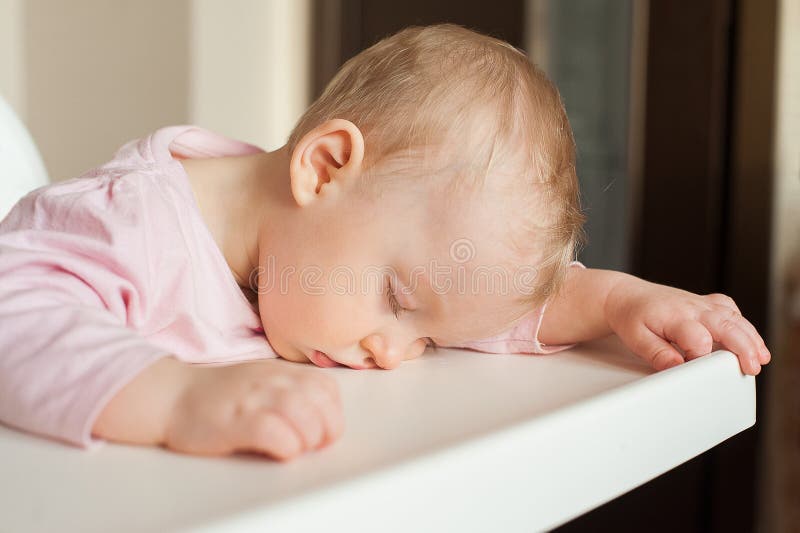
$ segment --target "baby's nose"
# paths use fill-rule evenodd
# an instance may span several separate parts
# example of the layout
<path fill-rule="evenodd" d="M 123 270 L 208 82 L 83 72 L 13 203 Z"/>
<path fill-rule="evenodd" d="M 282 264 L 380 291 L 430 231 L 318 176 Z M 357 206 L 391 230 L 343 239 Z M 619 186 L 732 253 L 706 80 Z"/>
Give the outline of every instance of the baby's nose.
<path fill-rule="evenodd" d="M 360 343 L 362 347 L 369 352 L 376 365 L 384 369 L 392 369 L 398 367 L 403 360 L 417 357 L 419 353 L 411 353 L 417 351 L 417 342 L 408 343 L 397 340 L 389 339 L 385 336 L 378 334 L 374 334 L 366 337 Z M 423 351 L 424 349 L 424 340 L 423 342 Z"/>

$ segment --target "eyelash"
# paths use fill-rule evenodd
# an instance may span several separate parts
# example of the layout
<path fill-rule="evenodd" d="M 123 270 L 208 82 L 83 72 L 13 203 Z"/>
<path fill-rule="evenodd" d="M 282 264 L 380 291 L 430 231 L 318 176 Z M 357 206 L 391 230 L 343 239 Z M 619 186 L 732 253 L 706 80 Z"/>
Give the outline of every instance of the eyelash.
<path fill-rule="evenodd" d="M 407 310 L 400 305 L 395 296 L 391 283 L 388 283 L 386 287 L 386 294 L 391 310 L 398 320 L 401 313 Z"/>
<path fill-rule="evenodd" d="M 400 314 L 408 310 L 401 306 L 394 295 L 394 292 L 392 288 L 391 283 L 388 283 L 386 289 L 386 295 L 391 309 L 396 318 L 399 319 Z M 438 345 L 434 342 L 432 338 L 426 336 L 426 344 L 431 347 L 435 350 L 438 349 Z"/>

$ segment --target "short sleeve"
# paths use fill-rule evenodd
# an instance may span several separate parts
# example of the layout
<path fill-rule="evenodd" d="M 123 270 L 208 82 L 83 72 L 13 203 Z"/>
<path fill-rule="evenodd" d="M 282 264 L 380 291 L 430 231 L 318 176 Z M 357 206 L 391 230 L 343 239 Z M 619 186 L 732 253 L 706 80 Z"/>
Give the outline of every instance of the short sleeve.
<path fill-rule="evenodd" d="M 92 301 L 95 297 L 84 283 L 63 272 L 40 265 L 11 273 L 3 272 L 0 290 L 0 421 L 16 428 L 47 436 L 88 448 L 95 448 L 101 441 L 93 438 L 91 433 L 94 422 L 113 395 L 147 366 L 168 354 L 162 349 L 150 344 L 134 331 L 124 326 L 112 313 Z"/>
<path fill-rule="evenodd" d="M 538 354 L 549 354 L 565 350 L 575 346 L 575 344 L 547 345 L 540 342 L 538 337 L 542 322 L 546 312 L 547 302 L 540 307 L 524 317 L 521 321 L 508 330 L 492 337 L 468 342 L 450 347 L 461 348 L 466 348 L 489 353 L 515 353 Z M 573 267 L 586 268 L 580 261 L 572 261 L 568 266 Z"/>
<path fill-rule="evenodd" d="M 128 325 L 140 300 L 146 282 L 130 273 L 131 262 L 122 260 L 111 244 L 117 236 L 106 232 L 107 226 L 89 215 L 101 209 L 89 211 L 70 196 L 71 189 L 61 188 L 47 194 L 41 191 L 28 194 L 0 224 L 0 423 L 88 448 L 96 448 L 102 441 L 91 436 L 95 419 L 116 392 L 154 361 L 170 354 L 165 350 L 152 344 Z M 87 181 L 77 185 L 90 187 L 93 182 Z M 47 202 L 52 209 L 41 209 Z"/>

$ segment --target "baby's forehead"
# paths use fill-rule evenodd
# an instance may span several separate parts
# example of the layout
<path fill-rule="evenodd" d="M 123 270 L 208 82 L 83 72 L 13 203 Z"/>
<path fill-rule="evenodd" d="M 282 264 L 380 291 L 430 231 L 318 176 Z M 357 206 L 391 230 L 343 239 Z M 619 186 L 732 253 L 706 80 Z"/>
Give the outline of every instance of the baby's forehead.
<path fill-rule="evenodd" d="M 538 207 L 539 202 L 507 197 L 495 191 L 490 191 L 483 194 L 457 194 L 450 198 L 441 192 L 429 198 L 427 207 L 423 213 L 415 237 L 427 251 L 429 256 L 462 264 L 469 262 L 467 266 L 487 268 L 501 266 L 507 268 L 513 268 L 527 264 L 535 264 L 539 257 L 538 252 L 544 243 L 540 230 L 550 224 L 550 214 Z"/>

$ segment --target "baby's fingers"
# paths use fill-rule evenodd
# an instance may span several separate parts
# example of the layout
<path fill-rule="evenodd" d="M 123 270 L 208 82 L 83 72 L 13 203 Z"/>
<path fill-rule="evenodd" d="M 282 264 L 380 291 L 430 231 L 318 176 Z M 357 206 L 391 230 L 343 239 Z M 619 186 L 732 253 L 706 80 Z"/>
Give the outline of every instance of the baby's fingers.
<path fill-rule="evenodd" d="M 291 423 L 276 412 L 264 410 L 253 413 L 249 416 L 240 418 L 236 429 L 237 439 L 236 450 L 251 451 L 265 454 L 280 461 L 286 461 L 294 458 L 303 452 L 303 441 Z"/>
<path fill-rule="evenodd" d="M 737 312 L 728 318 L 736 320 L 739 325 L 748 335 L 757 349 L 758 355 L 758 361 L 761 365 L 765 365 L 770 362 L 771 357 L 770 353 L 765 344 L 762 338 L 752 323 L 740 314 Z"/>
<path fill-rule="evenodd" d="M 723 294 L 718 293 L 714 293 L 703 297 L 710 300 L 718 306 L 729 309 L 725 314 L 729 320 L 737 320 L 740 326 L 744 328 L 758 348 L 759 362 L 764 365 L 770 362 L 771 355 L 759 333 L 749 320 L 743 317 L 738 307 L 732 298 Z"/>
<path fill-rule="evenodd" d="M 636 329 L 631 347 L 637 355 L 649 362 L 653 368 L 660 371 L 675 366 L 684 362 L 683 356 L 673 347 L 671 343 L 654 333 L 646 326 L 642 325 Z"/>
<path fill-rule="evenodd" d="M 343 416 L 337 388 L 333 394 L 316 379 L 308 379 L 297 382 L 294 389 L 281 392 L 272 405 L 261 407 L 239 421 L 239 449 L 243 449 L 261 452 L 280 460 L 289 460 L 306 451 L 319 448 L 331 442 L 340 436 L 343 430 Z"/>
<path fill-rule="evenodd" d="M 712 335 L 705 326 L 694 320 L 686 320 L 684 321 L 669 325 L 664 328 L 664 332 L 667 338 L 677 344 L 684 352 L 686 360 L 691 360 L 707 354 L 711 352 L 713 345 Z"/>
<path fill-rule="evenodd" d="M 320 435 L 315 435 L 309 444 L 309 448 L 317 448 L 328 444 L 336 440 L 343 432 L 344 425 L 342 405 L 338 386 L 332 379 L 326 380 L 314 378 L 306 380 L 300 389 L 306 401 L 314 407 L 314 420 L 320 429 Z"/>
<path fill-rule="evenodd" d="M 738 318 L 732 315 L 726 316 L 717 312 L 709 311 L 702 316 L 702 322 L 708 329 L 715 341 L 721 344 L 727 349 L 736 354 L 740 362 L 743 373 L 747 374 L 756 375 L 760 372 L 759 352 L 760 348 L 747 329 Z"/>

